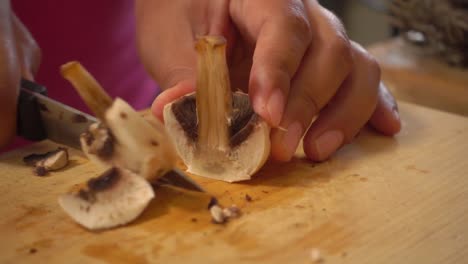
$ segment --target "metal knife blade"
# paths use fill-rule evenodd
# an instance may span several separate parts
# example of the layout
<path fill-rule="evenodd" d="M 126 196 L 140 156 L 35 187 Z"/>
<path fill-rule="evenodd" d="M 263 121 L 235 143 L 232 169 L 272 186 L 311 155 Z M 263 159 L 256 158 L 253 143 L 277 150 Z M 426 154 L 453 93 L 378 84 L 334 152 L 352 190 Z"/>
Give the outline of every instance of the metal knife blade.
<path fill-rule="evenodd" d="M 171 185 L 192 191 L 202 192 L 206 192 L 205 190 L 194 181 L 190 178 L 183 172 L 176 168 L 168 172 L 163 176 L 157 180 L 156 184 L 158 185 L 162 185 L 166 184 Z"/>
<path fill-rule="evenodd" d="M 58 143 L 66 145 L 77 149 L 81 149 L 79 140 L 80 134 L 86 131 L 86 130 L 92 123 L 97 122 L 96 118 L 45 96 L 26 89 L 22 88 L 20 92 L 29 94 L 36 98 L 42 121 L 42 124 L 47 138 Z"/>

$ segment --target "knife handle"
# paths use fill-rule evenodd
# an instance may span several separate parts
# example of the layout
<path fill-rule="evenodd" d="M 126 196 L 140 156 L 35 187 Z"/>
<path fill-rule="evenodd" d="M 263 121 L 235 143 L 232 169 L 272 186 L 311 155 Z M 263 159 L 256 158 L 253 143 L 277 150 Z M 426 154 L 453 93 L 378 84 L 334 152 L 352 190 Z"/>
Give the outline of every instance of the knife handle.
<path fill-rule="evenodd" d="M 31 81 L 22 78 L 20 85 L 20 93 L 18 98 L 17 107 L 17 135 L 29 140 L 37 141 L 46 139 L 47 137 L 45 130 L 43 126 L 41 117 L 40 112 L 40 106 L 34 93 L 38 93 L 43 95 L 47 95 L 47 89 L 43 86 Z"/>

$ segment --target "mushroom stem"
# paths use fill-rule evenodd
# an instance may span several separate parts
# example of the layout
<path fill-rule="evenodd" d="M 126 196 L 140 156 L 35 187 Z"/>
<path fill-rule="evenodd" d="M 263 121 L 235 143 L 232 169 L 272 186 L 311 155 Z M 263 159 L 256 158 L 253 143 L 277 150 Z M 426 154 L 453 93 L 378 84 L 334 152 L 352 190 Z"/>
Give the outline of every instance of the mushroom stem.
<path fill-rule="evenodd" d="M 90 109 L 99 119 L 103 120 L 104 115 L 106 111 L 112 104 L 112 99 L 92 75 L 78 62 L 72 61 L 61 66 L 61 73 L 63 77 L 69 81 L 80 95 L 86 104 Z"/>
<path fill-rule="evenodd" d="M 214 150 L 227 151 L 229 148 L 229 126 L 232 110 L 232 93 L 230 88 L 229 73 L 225 57 L 226 41 L 223 37 L 217 36 L 206 36 L 198 39 L 195 47 L 198 55 L 198 65 L 196 97 L 196 104 L 198 123 L 198 148 L 208 148 Z"/>

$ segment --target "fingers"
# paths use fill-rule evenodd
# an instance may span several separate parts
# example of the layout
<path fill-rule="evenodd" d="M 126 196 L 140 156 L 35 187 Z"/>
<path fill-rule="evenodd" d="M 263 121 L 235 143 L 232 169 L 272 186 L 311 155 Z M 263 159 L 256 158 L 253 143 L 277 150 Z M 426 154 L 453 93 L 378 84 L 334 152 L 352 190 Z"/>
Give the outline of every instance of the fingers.
<path fill-rule="evenodd" d="M 196 55 L 194 49 L 194 35 L 188 14 L 186 14 L 186 8 L 181 1 L 136 1 L 135 4 L 137 22 L 137 41 L 140 57 L 146 69 L 157 82 L 163 90 L 167 89 L 182 81 L 191 80 L 195 80 L 195 75 Z"/>
<path fill-rule="evenodd" d="M 400 119 L 397 105 L 395 100 L 391 94 L 382 82 L 379 86 L 378 96 L 378 100 L 376 108 L 370 120 L 370 123 L 376 130 L 385 135 L 391 136 L 396 134 L 400 131 L 401 127 L 401 123 Z"/>
<path fill-rule="evenodd" d="M 139 54 L 146 69 L 157 82 L 164 91 L 155 100 L 152 106 L 152 111 L 158 118 L 163 119 L 163 109 L 166 104 L 185 94 L 195 91 L 196 73 L 196 53 L 194 47 L 196 37 L 204 35 L 223 35 L 228 41 L 228 54 L 233 38 L 233 31 L 227 26 L 229 22 L 228 9 L 228 1 L 208 1 L 204 0 L 192 1 L 160 0 L 162 1 L 136 1 L 137 35 Z"/>
<path fill-rule="evenodd" d="M 378 95 L 378 88 L 380 80 L 380 70 L 378 65 L 373 58 L 358 45 L 353 43 L 353 54 L 355 59 L 355 63 L 352 71 L 340 88 L 335 96 L 332 100 L 313 123 L 304 137 L 304 151 L 309 158 L 316 161 L 321 161 L 326 159 L 345 143 L 350 142 L 370 118 L 376 106 Z"/>
<path fill-rule="evenodd" d="M 255 43 L 255 47 L 249 83 L 249 92 L 255 112 L 261 116 L 274 127 L 278 126 L 281 120 L 290 88 L 290 82 L 297 70 L 310 43 L 312 36 L 309 20 L 302 1 L 269 1 L 267 5 L 261 1 L 236 1 L 231 9 L 234 22 L 238 25 L 243 36 L 250 41 Z M 265 9 L 262 15 L 258 15 L 259 8 Z M 256 14 L 251 14 L 254 10 Z"/>
<path fill-rule="evenodd" d="M 0 31 L 0 128 L 0 147 L 4 146 L 11 141 L 15 134 L 16 124 L 16 103 L 19 89 L 20 77 L 20 66 L 18 63 L 18 56 L 16 51 L 13 25 L 11 22 L 11 14 L 8 0 L 4 3 L 0 3 Z"/>
<path fill-rule="evenodd" d="M 165 105 L 189 93 L 194 92 L 195 88 L 195 84 L 190 80 L 188 81 L 183 81 L 179 83 L 173 87 L 162 92 L 155 100 L 152 105 L 151 109 L 153 114 L 158 118 L 163 121 L 163 112 Z"/>
<path fill-rule="evenodd" d="M 17 15 L 12 14 L 12 20 L 16 41 L 16 45 L 18 56 L 20 59 L 21 71 L 23 77 L 30 80 L 34 80 L 34 77 L 38 71 L 41 59 L 41 51 L 38 45 L 35 40 L 31 34 L 21 21 L 15 16 Z"/>
<path fill-rule="evenodd" d="M 300 68 L 292 81 L 292 86 L 285 112 L 280 125 L 287 130 L 272 130 L 272 155 L 276 160 L 285 161 L 291 159 L 302 137 L 309 126 L 313 118 L 329 101 L 334 95 L 351 70 L 353 63 L 350 44 L 346 37 L 338 20 L 328 13 L 323 10 L 315 8 L 311 16 L 315 17 L 317 20 L 313 27 L 315 33 L 314 38 L 303 60 Z"/>

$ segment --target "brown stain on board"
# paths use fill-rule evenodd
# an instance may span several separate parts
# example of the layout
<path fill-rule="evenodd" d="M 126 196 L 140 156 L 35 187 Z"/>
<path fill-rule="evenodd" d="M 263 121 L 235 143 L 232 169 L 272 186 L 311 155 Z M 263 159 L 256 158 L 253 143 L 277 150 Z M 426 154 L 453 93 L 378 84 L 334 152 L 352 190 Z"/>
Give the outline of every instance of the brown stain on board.
<path fill-rule="evenodd" d="M 40 221 L 37 219 L 43 216 L 44 216 L 50 212 L 41 207 L 36 207 L 24 205 L 21 205 L 20 208 L 23 212 L 21 213 L 16 217 L 11 220 L 12 225 L 14 225 L 17 230 L 18 231 L 22 231 L 40 224 Z"/>
<path fill-rule="evenodd" d="M 137 254 L 133 251 L 125 249 L 121 247 L 116 243 L 110 244 L 102 243 L 99 244 L 94 244 L 86 246 L 82 249 L 82 253 L 89 257 L 97 259 L 107 263 L 118 264 L 124 264 L 128 263 L 137 264 L 149 263 L 149 261 L 143 256 Z"/>
<path fill-rule="evenodd" d="M 19 253 L 23 253 L 32 254 L 42 251 L 40 250 L 51 248 L 53 244 L 53 240 L 51 239 L 40 239 L 42 240 L 38 240 L 31 243 L 18 248 L 15 250 Z"/>
<path fill-rule="evenodd" d="M 406 168 L 408 170 L 414 171 L 424 174 L 428 174 L 429 172 L 430 171 L 418 168 L 414 165 L 407 165 Z"/>

